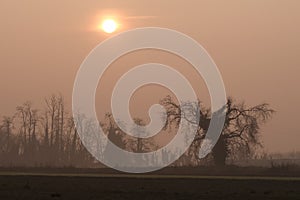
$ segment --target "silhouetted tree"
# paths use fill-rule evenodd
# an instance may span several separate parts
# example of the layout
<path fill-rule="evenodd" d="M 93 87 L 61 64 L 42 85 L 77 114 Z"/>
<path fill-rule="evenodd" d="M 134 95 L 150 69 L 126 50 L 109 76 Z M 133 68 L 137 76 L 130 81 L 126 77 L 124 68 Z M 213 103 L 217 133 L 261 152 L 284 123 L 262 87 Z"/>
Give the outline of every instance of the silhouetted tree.
<path fill-rule="evenodd" d="M 216 166 L 224 166 L 228 157 L 234 156 L 236 152 L 243 149 L 246 155 L 249 155 L 254 152 L 256 147 L 261 145 L 259 138 L 260 134 L 259 133 L 260 125 L 266 122 L 272 115 L 274 111 L 269 105 L 265 103 L 250 107 L 247 106 L 243 103 L 236 103 L 230 98 L 228 98 L 226 106 L 226 115 L 224 127 L 218 140 L 212 151 L 214 161 Z M 192 146 L 198 142 L 203 140 L 208 129 L 210 121 L 211 115 L 210 111 L 198 102 L 184 104 L 183 106 L 195 115 L 199 114 L 200 120 L 198 124 L 195 122 L 190 121 L 191 123 L 195 123 L 198 127 L 197 133 Z M 180 122 L 181 117 L 185 117 L 181 112 L 180 105 L 173 100 L 169 95 L 160 102 L 165 106 L 167 113 L 167 119 L 166 128 L 173 125 L 178 126 Z M 198 143 L 197 148 L 194 148 L 194 153 L 198 152 L 200 144 Z"/>
<path fill-rule="evenodd" d="M 2 138 L 4 142 L 3 143 L 1 146 L 3 152 L 9 152 L 10 149 L 11 137 L 12 130 L 13 120 L 11 117 L 4 116 L 2 122 L 1 126 L 0 127 L 1 133 L 3 134 L 1 140 Z"/>
<path fill-rule="evenodd" d="M 62 95 L 53 95 L 49 98 L 45 99 L 45 109 L 39 111 L 33 108 L 32 103 L 28 102 L 16 107 L 16 113 L 11 117 L 4 117 L 0 123 L 0 166 L 50 166 L 54 167 L 61 166 L 74 166 L 83 167 L 94 166 L 96 162 L 87 151 L 78 137 L 73 118 L 67 114 Z"/>
<path fill-rule="evenodd" d="M 105 121 L 104 130 L 107 134 L 108 135 L 108 139 L 117 146 L 121 148 L 121 149 L 125 149 L 126 148 L 126 144 L 124 136 L 125 135 L 117 125 L 115 122 L 111 113 L 106 113 L 105 116 Z"/>
<path fill-rule="evenodd" d="M 153 151 L 157 149 L 157 145 L 155 145 L 155 142 L 152 137 L 148 138 L 135 137 L 129 136 L 125 136 L 126 148 L 127 149 L 134 152 L 139 153 L 143 153 Z M 143 133 L 141 132 L 145 130 L 141 130 L 139 126 L 143 126 L 147 125 L 143 122 L 143 120 L 139 118 L 134 118 L 133 120 L 135 124 L 131 128 L 132 131 L 135 131 L 135 133 Z"/>
<path fill-rule="evenodd" d="M 24 155 L 23 156 L 24 162 L 35 162 L 36 158 L 36 153 L 38 146 L 36 145 L 37 143 L 37 134 L 36 136 L 38 117 L 38 111 L 32 107 L 32 103 L 30 102 L 26 102 L 20 106 L 17 106 L 16 111 L 15 118 L 21 125 L 19 129 L 20 136 L 21 140 L 20 149 L 20 153 Z"/>

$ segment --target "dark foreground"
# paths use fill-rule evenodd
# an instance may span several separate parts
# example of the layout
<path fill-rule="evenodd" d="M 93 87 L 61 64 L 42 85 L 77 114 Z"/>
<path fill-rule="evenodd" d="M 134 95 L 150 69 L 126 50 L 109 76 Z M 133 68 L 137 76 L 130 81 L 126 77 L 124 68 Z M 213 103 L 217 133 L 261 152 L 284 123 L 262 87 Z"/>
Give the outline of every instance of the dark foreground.
<path fill-rule="evenodd" d="M 100 176 L 96 176 L 52 175 L 48 176 L 40 175 L 17 175 L 9 174 L 0 176 L 0 199 L 6 200 L 15 199 L 25 200 L 26 199 L 35 200 L 39 199 L 43 200 L 52 199 L 50 200 L 61 199 L 81 199 L 85 200 L 108 199 L 153 200 L 168 199 L 226 199 L 300 199 L 300 179 L 268 178 L 227 177 L 169 176 L 155 176 L 151 175 L 133 176 L 104 175 Z"/>

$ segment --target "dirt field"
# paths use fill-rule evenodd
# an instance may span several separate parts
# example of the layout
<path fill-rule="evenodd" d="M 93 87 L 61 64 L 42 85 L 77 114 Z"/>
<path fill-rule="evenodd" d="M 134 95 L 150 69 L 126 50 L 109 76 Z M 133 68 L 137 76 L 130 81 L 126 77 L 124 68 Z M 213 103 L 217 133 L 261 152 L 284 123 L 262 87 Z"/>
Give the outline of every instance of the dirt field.
<path fill-rule="evenodd" d="M 138 199 L 148 200 L 168 199 L 226 199 L 300 199 L 300 179 L 270 178 L 224 177 L 219 177 L 175 176 L 155 176 L 151 175 L 131 176 L 126 175 L 124 176 L 113 175 L 91 176 L 53 175 L 49 176 L 39 175 L 16 175 L 10 174 L 0 176 L 0 199 L 6 200 L 15 199 L 45 200 L 49 199 L 53 200 L 58 199 L 82 199 L 86 200 L 107 199 L 129 199 L 133 200 Z"/>

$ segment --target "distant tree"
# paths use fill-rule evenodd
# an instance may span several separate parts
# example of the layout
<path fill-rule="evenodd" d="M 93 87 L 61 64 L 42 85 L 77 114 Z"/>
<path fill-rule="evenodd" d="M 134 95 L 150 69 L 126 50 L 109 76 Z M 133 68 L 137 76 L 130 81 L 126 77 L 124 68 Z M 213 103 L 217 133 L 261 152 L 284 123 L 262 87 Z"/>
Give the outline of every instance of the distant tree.
<path fill-rule="evenodd" d="M 10 165 L 17 160 L 18 160 L 18 152 L 19 148 L 18 139 L 14 134 L 13 132 L 14 128 L 14 118 L 12 117 L 4 116 L 2 120 L 2 123 L 0 123 L 0 163 Z"/>
<path fill-rule="evenodd" d="M 16 112 L 15 117 L 19 124 L 20 124 L 19 131 L 19 135 L 21 139 L 20 148 L 20 153 L 23 154 L 24 158 L 24 162 L 32 162 L 36 159 L 35 155 L 38 147 L 37 144 L 37 123 L 39 119 L 38 114 L 38 110 L 33 108 L 32 103 L 28 101 L 23 104 L 19 106 L 16 107 Z"/>
<path fill-rule="evenodd" d="M 128 149 L 134 152 L 141 153 L 143 153 L 153 151 L 157 149 L 157 145 L 156 145 L 154 140 L 150 137 L 151 138 L 147 138 L 135 137 L 128 136 L 125 138 L 126 144 L 126 149 Z M 140 126 L 144 126 L 146 125 L 141 118 L 134 118 L 133 120 L 135 124 L 130 128 L 137 133 L 143 133 L 141 132 L 145 130 L 140 130 Z"/>
<path fill-rule="evenodd" d="M 107 134 L 110 141 L 122 149 L 125 149 L 129 151 L 141 153 L 143 152 L 147 152 L 152 150 L 156 147 L 152 139 L 145 138 L 145 139 L 138 137 L 133 137 L 122 131 L 113 118 L 112 114 L 110 113 L 106 113 L 105 118 L 105 120 L 102 126 Z M 133 127 L 126 127 L 123 123 L 123 129 L 128 129 L 127 131 L 135 130 L 136 132 L 140 132 L 143 130 L 136 130 L 141 126 L 145 126 L 145 124 L 142 119 L 137 118 L 133 118 L 135 123 Z M 122 122 L 118 122 L 121 123 L 122 125 Z"/>
<path fill-rule="evenodd" d="M 13 122 L 13 118 L 6 116 L 4 116 L 2 122 L 1 126 L 0 127 L 0 132 L 3 134 L 1 139 L 3 139 L 3 144 L 1 145 L 2 151 L 3 152 L 9 152 L 11 143 L 11 138 Z"/>
<path fill-rule="evenodd" d="M 109 140 L 114 144 L 122 149 L 124 149 L 126 148 L 126 144 L 124 136 L 125 135 L 117 125 L 111 113 L 106 113 L 105 115 L 105 119 L 103 124 L 102 124 L 104 131 L 107 135 Z"/>
<path fill-rule="evenodd" d="M 274 110 L 270 108 L 269 104 L 264 103 L 251 107 L 247 106 L 243 103 L 236 103 L 230 98 L 228 98 L 226 106 L 226 114 L 224 127 L 218 140 L 212 151 L 212 154 L 215 165 L 220 166 L 225 166 L 227 158 L 235 156 L 242 151 L 244 156 L 248 156 L 255 151 L 256 147 L 261 146 L 259 130 L 261 125 L 267 121 L 271 117 L 274 112 Z M 210 111 L 199 102 L 195 102 L 184 105 L 186 109 L 190 109 L 190 113 L 199 114 L 201 119 L 197 125 L 198 127 L 197 133 L 192 146 L 198 143 L 197 148 L 194 148 L 194 152 L 198 152 L 200 144 L 198 142 L 203 140 L 207 132 L 211 117 Z M 180 122 L 181 117 L 186 117 L 182 115 L 180 105 L 173 100 L 169 95 L 160 102 L 165 106 L 167 113 L 167 118 L 166 127 L 169 127 L 173 125 L 178 126 Z"/>

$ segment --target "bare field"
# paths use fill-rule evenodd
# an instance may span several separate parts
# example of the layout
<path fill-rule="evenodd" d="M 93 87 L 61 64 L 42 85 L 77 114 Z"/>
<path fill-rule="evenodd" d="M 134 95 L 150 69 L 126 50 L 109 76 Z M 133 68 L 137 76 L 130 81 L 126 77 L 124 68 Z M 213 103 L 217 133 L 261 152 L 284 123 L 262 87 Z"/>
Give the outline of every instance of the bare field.
<path fill-rule="evenodd" d="M 210 177 L 202 176 L 187 176 L 165 175 L 115 175 L 104 174 L 100 175 L 84 174 L 24 174 L 19 173 L 13 174 L 6 173 L 0 175 L 0 199 L 6 200 L 17 199 L 28 199 L 32 200 L 39 199 L 43 200 L 52 199 L 82 199 L 86 200 L 107 199 L 129 199 L 133 200 L 138 199 L 155 199 L 242 199 L 300 199 L 300 182 L 299 178 L 253 177 L 233 177 L 223 176 L 219 177 L 215 176 Z"/>

